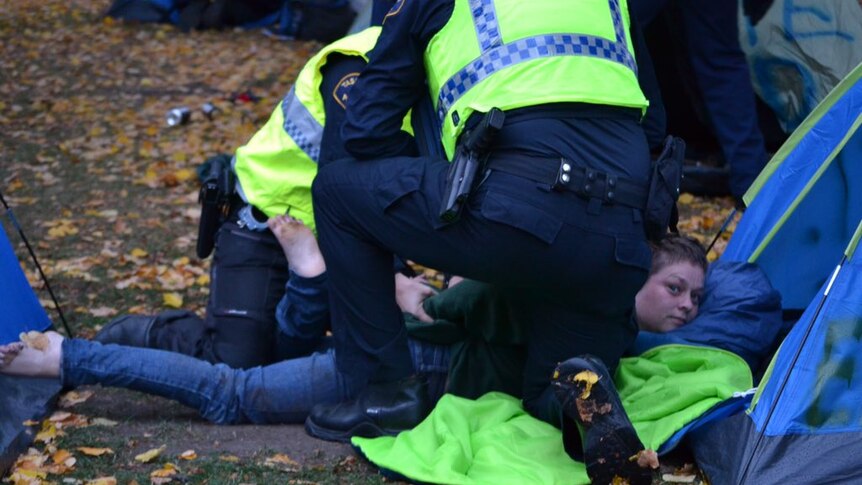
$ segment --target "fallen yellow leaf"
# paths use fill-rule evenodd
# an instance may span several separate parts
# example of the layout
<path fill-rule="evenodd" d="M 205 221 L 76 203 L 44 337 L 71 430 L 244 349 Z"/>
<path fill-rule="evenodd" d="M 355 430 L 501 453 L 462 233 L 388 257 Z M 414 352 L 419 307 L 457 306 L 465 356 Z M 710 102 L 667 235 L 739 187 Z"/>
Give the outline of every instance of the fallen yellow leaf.
<path fill-rule="evenodd" d="M 285 467 L 293 469 L 298 469 L 300 466 L 298 462 L 297 462 L 287 455 L 280 453 L 266 459 L 264 463 L 266 466 Z"/>
<path fill-rule="evenodd" d="M 56 411 L 49 417 L 49 421 L 54 422 L 58 422 L 63 421 L 72 416 L 72 413 L 71 413 L 67 411 Z"/>
<path fill-rule="evenodd" d="M 70 452 L 66 450 L 61 449 L 56 452 L 52 455 L 52 459 L 54 463 L 58 464 L 62 463 L 72 456 Z"/>
<path fill-rule="evenodd" d="M 78 447 L 77 450 L 86 455 L 91 456 L 101 456 L 107 454 L 114 454 L 113 450 L 109 448 L 84 447 Z"/>
<path fill-rule="evenodd" d="M 148 252 L 143 249 L 139 248 L 134 248 L 130 253 L 130 255 L 136 258 L 143 258 L 147 256 L 148 256 Z"/>
<path fill-rule="evenodd" d="M 110 476 L 108 477 L 102 477 L 87 481 L 84 485 L 117 485 L 117 481 L 115 477 Z"/>
<path fill-rule="evenodd" d="M 197 459 L 197 456 L 195 451 L 190 449 L 185 451 L 181 453 L 179 457 L 184 460 L 188 460 L 188 461 Z"/>
<path fill-rule="evenodd" d="M 117 425 L 118 423 L 115 421 L 110 420 L 105 418 L 95 418 L 90 421 L 90 425 L 97 426 L 101 426 L 112 427 Z"/>
<path fill-rule="evenodd" d="M 183 303 L 183 298 L 180 294 L 176 293 L 163 293 L 163 301 L 166 306 L 172 308 L 180 308 Z"/>
<path fill-rule="evenodd" d="M 52 441 L 60 434 L 54 424 L 47 421 L 45 421 L 42 426 L 42 430 L 37 434 L 34 440 L 38 442 L 48 443 Z"/>
<path fill-rule="evenodd" d="M 166 445 L 162 445 L 161 447 L 152 449 L 138 455 L 134 459 L 139 462 L 144 463 L 148 463 L 154 460 L 159 457 L 166 448 Z"/>
<path fill-rule="evenodd" d="M 58 403 L 59 407 L 64 408 L 70 407 L 84 402 L 88 400 L 93 394 L 93 391 L 71 391 L 61 396 Z"/>
<path fill-rule="evenodd" d="M 164 478 L 171 477 L 177 474 L 179 470 L 173 463 L 164 463 L 166 465 L 150 473 L 150 479 L 157 478 Z"/>

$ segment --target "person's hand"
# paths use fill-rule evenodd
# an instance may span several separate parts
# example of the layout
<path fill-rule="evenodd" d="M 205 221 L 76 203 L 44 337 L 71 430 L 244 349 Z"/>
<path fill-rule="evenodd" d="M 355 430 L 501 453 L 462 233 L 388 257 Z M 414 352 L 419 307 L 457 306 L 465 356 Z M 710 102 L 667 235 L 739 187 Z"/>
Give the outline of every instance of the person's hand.
<path fill-rule="evenodd" d="M 424 300 L 436 293 L 427 283 L 424 276 L 419 276 L 411 278 L 398 273 L 395 275 L 396 297 L 396 301 L 401 310 L 414 316 L 422 322 L 430 323 L 434 320 L 424 311 L 423 304 Z"/>
<path fill-rule="evenodd" d="M 462 276 L 454 275 L 449 279 L 448 283 L 447 288 L 451 288 L 464 281 L 464 279 Z"/>

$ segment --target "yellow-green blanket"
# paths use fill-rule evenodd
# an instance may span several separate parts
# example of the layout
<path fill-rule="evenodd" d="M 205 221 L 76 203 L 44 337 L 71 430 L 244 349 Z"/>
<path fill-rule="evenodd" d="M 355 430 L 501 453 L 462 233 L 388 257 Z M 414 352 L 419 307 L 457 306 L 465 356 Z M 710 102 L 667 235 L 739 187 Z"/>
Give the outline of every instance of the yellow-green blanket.
<path fill-rule="evenodd" d="M 446 394 L 430 415 L 418 427 L 397 436 L 372 439 L 354 438 L 353 443 L 372 462 L 382 468 L 419 482 L 447 484 L 558 484 L 589 483 L 583 464 L 570 459 L 563 449 L 561 433 L 558 429 L 527 414 L 517 399 L 502 393 L 489 393 L 476 400 L 469 400 Z M 646 447 L 656 449 L 678 430 L 736 392 L 752 388 L 752 377 L 746 362 L 732 353 L 717 349 L 679 345 L 668 345 L 653 349 L 638 357 L 623 359 L 614 378 L 623 404 Z"/>

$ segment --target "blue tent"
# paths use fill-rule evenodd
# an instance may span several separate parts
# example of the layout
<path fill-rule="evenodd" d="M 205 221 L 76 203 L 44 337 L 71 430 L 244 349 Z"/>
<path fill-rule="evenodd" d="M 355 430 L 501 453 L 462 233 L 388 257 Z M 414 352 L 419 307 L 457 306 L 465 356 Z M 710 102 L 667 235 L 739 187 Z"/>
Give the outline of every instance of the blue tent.
<path fill-rule="evenodd" d="M 39 419 L 50 411 L 53 401 L 61 388 L 57 380 L 41 379 L 25 379 L 0 375 L 0 448 L 0 476 L 4 473 L 17 457 L 32 441 L 34 430 L 24 425 L 24 421 L 31 419 Z M 19 333 L 31 330 L 46 330 L 51 326 L 51 322 L 28 282 L 4 230 L 0 226 L 0 344 L 19 340 Z"/>
<path fill-rule="evenodd" d="M 862 233 L 862 96 L 862 64 L 852 71 L 817 107 L 795 131 L 770 162 L 745 196 L 748 207 L 721 260 L 756 262 L 765 270 L 775 288 L 781 292 L 785 309 L 805 310 L 777 351 L 747 411 L 712 424 L 695 433 L 692 440 L 696 460 L 712 484 L 833 484 L 862 483 L 862 312 L 862 252 L 857 250 Z"/>

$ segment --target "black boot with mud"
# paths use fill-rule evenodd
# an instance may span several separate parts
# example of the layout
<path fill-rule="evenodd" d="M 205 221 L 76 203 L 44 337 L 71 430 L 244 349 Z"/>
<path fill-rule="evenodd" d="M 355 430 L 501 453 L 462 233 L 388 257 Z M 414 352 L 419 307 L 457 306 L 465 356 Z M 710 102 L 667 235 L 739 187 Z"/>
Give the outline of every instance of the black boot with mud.
<path fill-rule="evenodd" d="M 568 439 L 565 431 L 572 429 L 572 422 L 577 427 L 584 456 L 572 456 L 585 462 L 589 479 L 596 485 L 647 485 L 652 483 L 653 472 L 659 465 L 656 452 L 645 449 L 623 408 L 609 371 L 600 359 L 586 354 L 568 360 L 558 365 L 552 378 L 552 385 L 564 412 L 564 440 Z M 566 450 L 571 455 L 576 453 L 567 445 Z"/>

